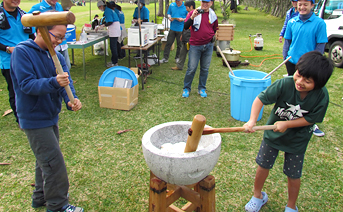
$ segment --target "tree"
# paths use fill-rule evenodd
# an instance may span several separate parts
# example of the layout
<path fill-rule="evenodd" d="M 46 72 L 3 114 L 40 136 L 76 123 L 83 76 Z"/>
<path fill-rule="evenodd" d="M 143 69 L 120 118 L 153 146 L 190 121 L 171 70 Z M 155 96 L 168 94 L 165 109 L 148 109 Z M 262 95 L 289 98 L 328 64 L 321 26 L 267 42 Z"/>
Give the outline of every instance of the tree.
<path fill-rule="evenodd" d="M 223 14 L 223 19 L 222 23 L 226 23 L 228 22 L 229 14 L 228 15 L 227 10 L 231 3 L 231 0 L 219 0 L 221 10 L 222 16 Z"/>
<path fill-rule="evenodd" d="M 253 7 L 260 10 L 270 14 L 277 17 L 281 17 L 283 18 L 286 14 L 287 10 L 292 7 L 291 2 L 287 0 L 242 0 L 239 2 L 247 6 Z"/>
<path fill-rule="evenodd" d="M 163 11 L 163 0 L 158 0 L 159 4 L 159 6 L 157 16 L 161 16 L 160 17 L 164 16 Z"/>

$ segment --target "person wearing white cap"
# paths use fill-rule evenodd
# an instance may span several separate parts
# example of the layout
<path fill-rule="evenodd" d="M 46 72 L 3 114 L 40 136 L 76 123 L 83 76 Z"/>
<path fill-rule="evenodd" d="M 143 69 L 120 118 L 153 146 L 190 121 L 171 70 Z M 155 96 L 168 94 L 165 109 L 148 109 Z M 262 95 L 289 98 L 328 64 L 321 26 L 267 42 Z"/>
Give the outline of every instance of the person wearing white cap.
<path fill-rule="evenodd" d="M 106 5 L 104 1 L 101 0 L 97 2 L 98 9 L 104 12 L 103 16 L 105 17 L 105 23 L 101 25 L 97 26 L 95 30 L 96 32 L 104 27 L 108 27 L 108 32 L 110 40 L 110 49 L 112 54 L 111 61 L 107 66 L 108 67 L 118 66 L 118 55 L 117 51 L 118 39 L 121 35 L 120 24 L 118 15 L 109 7 Z"/>

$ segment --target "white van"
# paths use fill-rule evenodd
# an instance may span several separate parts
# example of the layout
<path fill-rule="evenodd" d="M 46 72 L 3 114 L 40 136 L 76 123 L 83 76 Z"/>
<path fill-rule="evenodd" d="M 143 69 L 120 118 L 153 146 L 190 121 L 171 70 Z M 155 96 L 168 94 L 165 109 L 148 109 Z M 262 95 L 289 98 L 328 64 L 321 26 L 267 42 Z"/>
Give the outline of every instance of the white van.
<path fill-rule="evenodd" d="M 319 0 L 313 12 L 318 16 L 324 19 L 327 26 L 328 43 L 326 44 L 325 51 L 329 53 L 329 57 L 333 62 L 336 67 L 343 67 L 343 0 Z"/>

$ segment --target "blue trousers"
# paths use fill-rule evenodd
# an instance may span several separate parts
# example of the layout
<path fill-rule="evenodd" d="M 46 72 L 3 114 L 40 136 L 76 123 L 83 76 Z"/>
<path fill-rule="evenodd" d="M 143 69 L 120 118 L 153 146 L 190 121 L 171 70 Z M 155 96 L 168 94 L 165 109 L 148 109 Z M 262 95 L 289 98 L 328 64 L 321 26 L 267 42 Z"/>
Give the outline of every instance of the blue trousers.
<path fill-rule="evenodd" d="M 210 66 L 213 50 L 213 43 L 209 42 L 208 44 L 198 46 L 190 45 L 189 51 L 188 54 L 188 68 L 185 75 L 184 81 L 184 85 L 183 89 L 188 89 L 186 90 L 191 91 L 191 87 L 194 76 L 198 66 L 200 60 L 200 72 L 199 79 L 198 90 L 205 89 L 206 91 L 206 84 L 208 75 L 208 71 Z"/>

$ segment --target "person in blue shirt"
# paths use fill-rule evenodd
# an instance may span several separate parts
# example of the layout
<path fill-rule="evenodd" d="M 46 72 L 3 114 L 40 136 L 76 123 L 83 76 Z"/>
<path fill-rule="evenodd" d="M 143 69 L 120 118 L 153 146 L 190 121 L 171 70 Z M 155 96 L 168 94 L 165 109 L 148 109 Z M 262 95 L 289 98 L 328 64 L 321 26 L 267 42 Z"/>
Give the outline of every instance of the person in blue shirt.
<path fill-rule="evenodd" d="M 97 4 L 99 10 L 103 11 L 104 13 L 103 15 L 105 19 L 105 23 L 101 25 L 100 25 L 94 30 L 97 31 L 103 28 L 103 27 L 107 27 L 110 41 L 110 49 L 112 54 L 111 58 L 111 62 L 107 64 L 107 68 L 108 67 L 118 66 L 118 60 L 117 45 L 118 39 L 121 35 L 120 24 L 118 15 L 110 8 L 112 6 L 108 3 L 103 2 L 105 1 L 100 0 Z"/>
<path fill-rule="evenodd" d="M 173 3 L 171 3 L 167 11 L 168 17 L 171 23 L 169 33 L 168 31 L 167 42 L 164 51 L 164 56 L 160 63 L 164 63 L 168 62 L 171 47 L 175 40 L 176 38 L 177 43 L 177 47 L 175 59 L 175 62 L 178 63 L 180 54 L 180 51 L 182 46 L 182 42 L 180 41 L 180 37 L 182 33 L 184 26 L 184 22 L 188 13 L 185 6 L 183 2 L 183 0 L 177 0 Z"/>
<path fill-rule="evenodd" d="M 10 74 L 10 61 L 11 55 L 15 47 L 19 42 L 24 41 L 30 38 L 33 39 L 35 38 L 33 33 L 32 28 L 24 27 L 21 22 L 21 18 L 26 12 L 19 8 L 20 1 L 3 0 L 0 6 L 0 67 L 2 74 L 5 78 L 8 86 L 9 96 L 9 101 L 14 115 L 17 123 L 19 123 L 18 120 L 15 102 L 15 93 L 13 87 L 12 80 Z M 18 124 L 19 128 L 21 126 Z"/>
<path fill-rule="evenodd" d="M 279 37 L 279 42 L 282 43 L 282 38 L 283 40 L 284 35 L 287 25 L 288 21 L 292 18 L 297 16 L 298 14 L 299 16 L 299 13 L 297 9 L 297 0 L 291 0 L 292 6 L 292 8 L 291 8 L 286 12 L 286 16 L 283 27 L 282 27 Z"/>
<path fill-rule="evenodd" d="M 318 51 L 323 54 L 324 53 L 325 45 L 328 41 L 327 36 L 326 25 L 324 21 L 313 13 L 312 9 L 315 4 L 315 0 L 298 0 L 297 7 L 299 15 L 289 20 L 287 24 L 285 35 L 284 34 L 285 41 L 283 49 L 283 55 L 284 59 L 288 58 L 289 56 L 293 57 L 285 63 L 288 75 L 288 76 L 292 76 L 296 70 L 295 65 L 298 61 L 301 56 L 306 53 L 314 50 Z M 324 132 L 320 131 L 317 125 L 314 125 L 314 129 L 313 134 L 317 136 L 324 136 Z"/>
<path fill-rule="evenodd" d="M 125 49 L 121 49 L 122 46 L 124 46 L 123 40 L 127 37 L 126 27 L 125 26 L 125 18 L 124 14 L 121 10 L 121 7 L 119 5 L 115 4 L 114 6 L 115 6 L 114 10 L 117 15 L 118 15 L 121 29 L 121 35 L 118 39 L 118 43 L 117 47 L 118 57 L 119 59 L 123 59 L 126 55 Z"/>
<path fill-rule="evenodd" d="M 18 44 L 12 53 L 10 67 L 10 71 L 16 96 L 16 100 L 19 122 L 26 135 L 33 153 L 36 159 L 35 166 L 35 189 L 32 195 L 32 207 L 35 208 L 46 206 L 47 212 L 83 212 L 83 209 L 69 204 L 68 194 L 69 188 L 69 183 L 67 171 L 64 159 L 59 144 L 59 134 L 58 121 L 63 99 L 68 110 L 77 111 L 81 109 L 82 105 L 79 99 L 77 98 L 71 77 L 63 56 L 56 50 L 56 54 L 61 64 L 64 74 L 57 74 L 55 65 L 39 30 L 37 30 L 37 37 L 33 40 L 29 39 Z M 64 41 L 67 25 L 47 26 L 52 45 L 55 47 Z M 64 87 L 69 85 L 74 99 L 73 104 L 70 100 Z"/>
<path fill-rule="evenodd" d="M 140 7 L 140 18 L 142 22 L 149 22 L 149 17 L 150 13 L 148 9 L 148 8 L 145 7 L 145 2 L 146 1 L 142 0 L 140 2 L 139 9 Z M 138 19 L 138 4 L 137 7 L 136 7 L 133 15 L 133 19 L 132 23 L 134 24 L 137 23 Z M 139 3 L 137 2 L 139 1 L 135 1 L 135 4 Z"/>
<path fill-rule="evenodd" d="M 58 4 L 58 0 L 42 0 L 40 3 L 36 4 L 30 9 L 28 13 L 31 13 L 35 11 L 45 12 L 50 11 L 56 11 L 60 12 L 64 11 L 62 6 L 59 2 Z M 71 65 L 68 50 L 68 45 L 66 40 L 56 47 L 56 50 L 62 54 L 65 59 L 67 66 L 69 70 L 71 69 Z"/>

